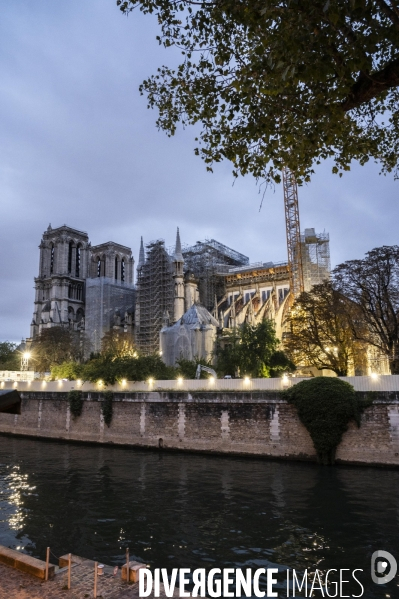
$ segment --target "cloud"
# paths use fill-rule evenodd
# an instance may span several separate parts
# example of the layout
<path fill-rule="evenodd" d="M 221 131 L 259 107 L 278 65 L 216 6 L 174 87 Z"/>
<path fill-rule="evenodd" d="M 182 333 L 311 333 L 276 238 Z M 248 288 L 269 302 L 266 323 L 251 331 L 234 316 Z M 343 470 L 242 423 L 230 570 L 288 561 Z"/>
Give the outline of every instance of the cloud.
<path fill-rule="evenodd" d="M 238 179 L 234 184 L 229 163 L 217 165 L 214 174 L 207 173 L 204 164 L 193 153 L 195 133 L 193 129 L 181 130 L 171 139 L 155 128 L 156 113 L 146 109 L 146 99 L 137 92 L 140 82 L 162 64 L 177 60 L 176 52 L 163 50 L 156 42 L 157 26 L 153 18 L 138 14 L 125 18 L 110 0 L 71 0 L 66 3 L 21 0 L 3 6 L 0 27 L 1 106 L 0 170 L 1 192 L 0 215 L 2 224 L 0 272 L 2 293 L 0 297 L 0 339 L 17 339 L 28 335 L 33 309 L 33 279 L 38 273 L 38 243 L 49 222 L 55 227 L 64 224 L 87 231 L 93 244 L 113 240 L 131 247 L 137 261 L 140 235 L 147 241 L 163 237 L 169 247 L 174 244 L 176 227 L 180 227 L 183 242 L 190 243 L 212 237 L 249 256 L 252 261 L 286 260 L 286 248 L 282 186 L 267 190 L 260 213 L 261 196 L 252 178 Z M 313 226 L 330 232 L 333 263 L 360 256 L 373 246 L 396 243 L 397 186 L 392 177 L 379 177 L 376 166 L 356 167 L 342 179 L 332 176 L 331 165 L 323 164 L 311 184 L 300 189 L 301 228 Z"/>

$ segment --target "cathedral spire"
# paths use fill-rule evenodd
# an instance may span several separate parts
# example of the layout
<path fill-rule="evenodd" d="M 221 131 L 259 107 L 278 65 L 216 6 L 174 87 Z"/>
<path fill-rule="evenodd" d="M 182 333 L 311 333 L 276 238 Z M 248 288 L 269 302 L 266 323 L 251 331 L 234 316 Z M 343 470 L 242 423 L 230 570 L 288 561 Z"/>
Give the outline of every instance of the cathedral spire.
<path fill-rule="evenodd" d="M 178 226 L 177 228 L 176 241 L 174 259 L 177 262 L 182 262 L 184 261 L 182 253 L 180 237 L 179 230 Z"/>
<path fill-rule="evenodd" d="M 176 242 L 175 249 L 175 253 L 173 258 L 174 280 L 175 295 L 174 300 L 174 322 L 177 322 L 183 315 L 185 311 L 185 291 L 183 267 L 184 259 L 182 254 L 179 228 L 177 228 Z"/>
<path fill-rule="evenodd" d="M 143 237 L 141 237 L 141 241 L 139 255 L 139 259 L 138 263 L 137 268 L 141 268 L 144 264 L 145 262 L 145 258 L 143 241 Z"/>

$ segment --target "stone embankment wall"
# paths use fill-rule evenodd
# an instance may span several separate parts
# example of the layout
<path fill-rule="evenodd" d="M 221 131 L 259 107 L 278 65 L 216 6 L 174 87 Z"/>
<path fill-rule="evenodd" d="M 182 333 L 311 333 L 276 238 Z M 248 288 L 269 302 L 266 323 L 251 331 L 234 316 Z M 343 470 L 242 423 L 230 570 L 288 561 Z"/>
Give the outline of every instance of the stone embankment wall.
<path fill-rule="evenodd" d="M 93 392 L 83 393 L 84 403 L 81 416 L 75 417 L 70 413 L 67 393 L 47 392 L 22 392 L 22 415 L 0 414 L 0 433 L 75 441 L 114 444 L 129 446 L 165 448 L 186 451 L 260 456 L 315 461 L 315 453 L 310 436 L 299 420 L 295 409 L 280 398 L 278 392 L 259 391 L 246 393 L 200 392 L 145 392 L 115 394 L 112 423 L 109 428 L 104 422 L 101 409 L 101 394 Z M 399 392 L 380 392 L 371 407 L 364 412 L 360 429 L 352 422 L 337 451 L 337 461 L 358 464 L 399 465 Z"/>

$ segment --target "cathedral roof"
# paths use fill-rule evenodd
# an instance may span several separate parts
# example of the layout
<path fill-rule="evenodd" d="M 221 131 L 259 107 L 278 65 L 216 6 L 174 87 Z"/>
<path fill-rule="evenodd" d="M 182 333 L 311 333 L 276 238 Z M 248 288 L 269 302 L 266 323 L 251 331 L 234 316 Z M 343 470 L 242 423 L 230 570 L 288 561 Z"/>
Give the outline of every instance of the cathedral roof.
<path fill-rule="evenodd" d="M 178 328 L 183 325 L 187 326 L 188 328 L 195 329 L 199 329 L 211 325 L 216 327 L 220 327 L 219 323 L 210 313 L 204 306 L 198 303 L 194 303 L 177 322 L 168 328 Z"/>

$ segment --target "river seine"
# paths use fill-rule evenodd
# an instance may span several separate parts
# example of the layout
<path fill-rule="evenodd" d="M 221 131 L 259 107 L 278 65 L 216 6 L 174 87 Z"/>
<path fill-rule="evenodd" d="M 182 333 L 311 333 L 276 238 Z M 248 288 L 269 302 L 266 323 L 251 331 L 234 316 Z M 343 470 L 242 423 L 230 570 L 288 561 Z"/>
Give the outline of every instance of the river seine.
<path fill-rule="evenodd" d="M 69 552 L 114 565 L 123 565 L 127 545 L 132 557 L 155 568 L 279 568 L 280 596 L 287 596 L 283 581 L 286 568 L 312 572 L 316 569 L 323 573 L 330 569 L 364 570 L 358 576 L 365 589 L 364 598 L 399 597 L 398 577 L 386 585 L 373 584 L 370 574 L 370 559 L 375 550 L 386 550 L 399 560 L 399 471 L 359 467 L 324 468 L 311 464 L 149 451 L 121 448 L 76 445 L 0 436 L 0 544 L 19 549 L 44 560 L 47 545 L 55 557 Z M 349 587 L 354 594 L 359 594 L 360 586 Z"/>

